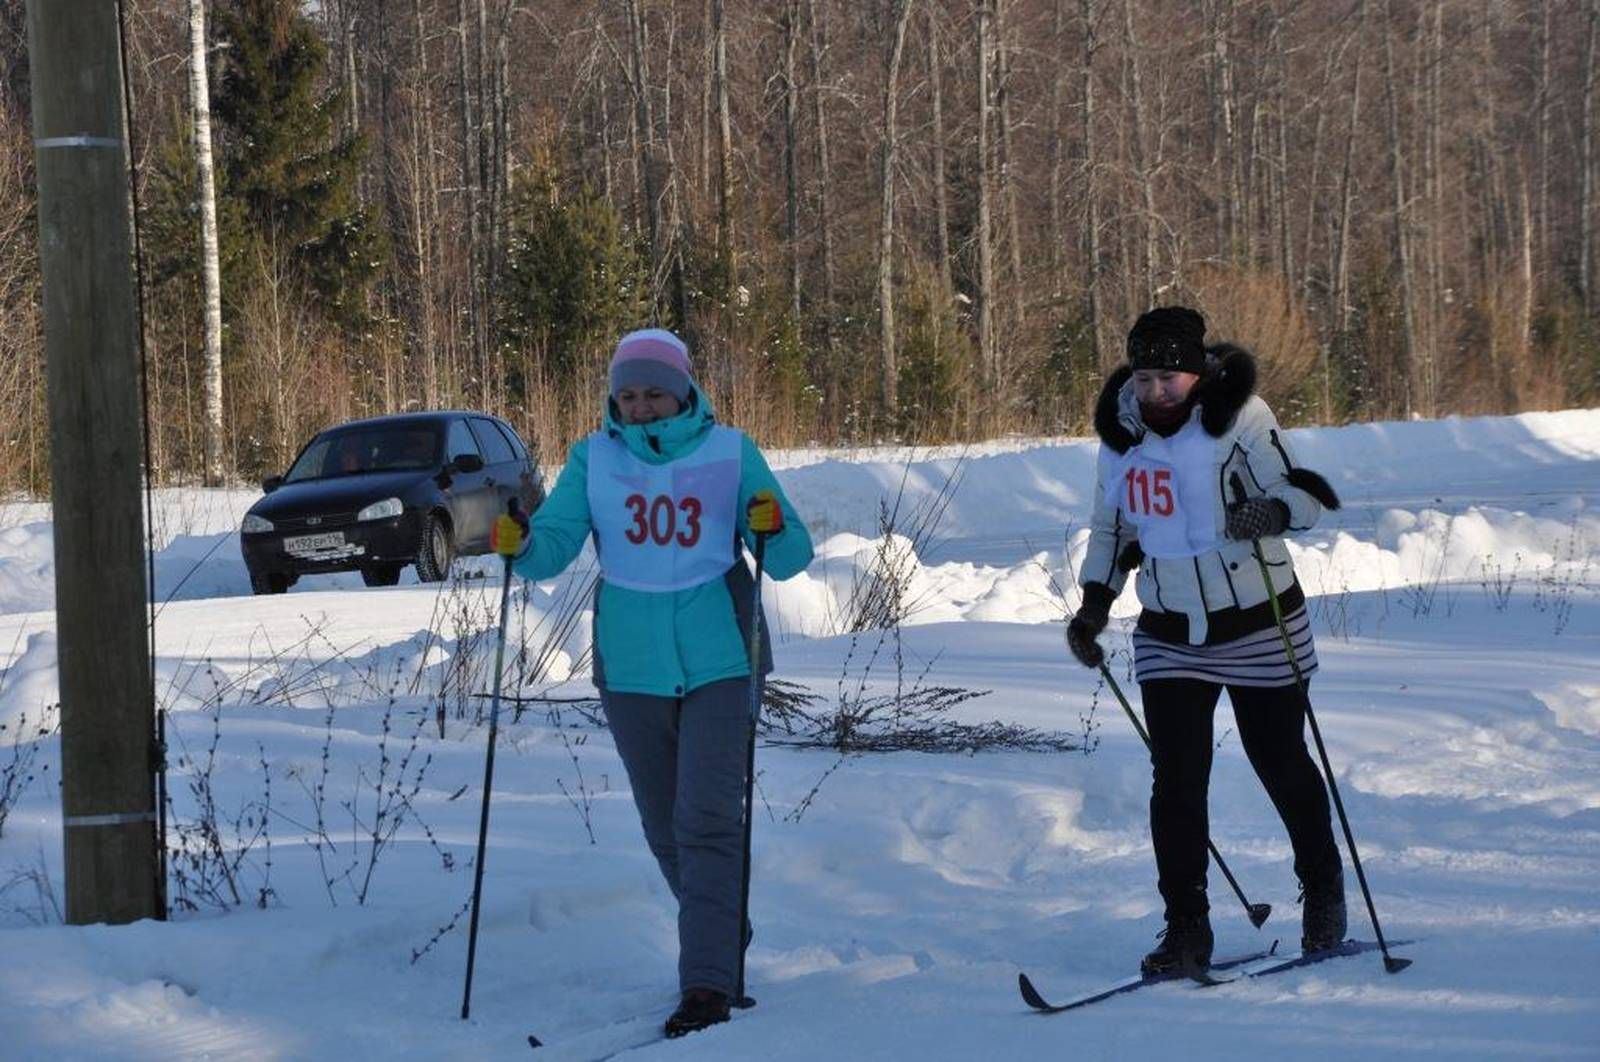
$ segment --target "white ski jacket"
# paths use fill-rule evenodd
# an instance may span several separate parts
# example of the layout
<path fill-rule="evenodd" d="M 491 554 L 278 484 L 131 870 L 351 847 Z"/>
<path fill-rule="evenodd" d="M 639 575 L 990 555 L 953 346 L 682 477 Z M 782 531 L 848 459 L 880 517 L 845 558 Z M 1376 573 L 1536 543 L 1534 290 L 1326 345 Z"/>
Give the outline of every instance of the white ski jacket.
<path fill-rule="evenodd" d="M 1140 417 L 1129 368 L 1121 367 L 1106 380 L 1094 419 L 1102 443 L 1088 549 L 1079 573 L 1080 584 L 1101 583 L 1120 594 L 1131 569 L 1138 567 L 1136 594 L 1146 612 L 1178 614 L 1186 618 L 1186 642 L 1205 645 L 1219 613 L 1232 616 L 1269 600 L 1251 542 L 1225 539 L 1226 506 L 1237 500 L 1235 483 L 1242 485 L 1246 497 L 1270 496 L 1289 507 L 1289 531 L 1303 531 L 1315 525 L 1324 507 L 1338 508 L 1338 499 L 1322 476 L 1297 466 L 1270 408 L 1255 392 L 1255 360 L 1243 349 L 1224 344 L 1210 349 L 1210 369 L 1200 383 L 1191 417 L 1201 428 L 1188 437 L 1211 440 L 1210 455 L 1190 456 L 1195 467 L 1209 466 L 1211 498 L 1193 498 L 1192 511 L 1210 515 L 1213 535 L 1198 527 L 1191 534 L 1204 545 L 1190 555 L 1175 555 L 1171 547 L 1146 551 L 1140 547 L 1140 533 L 1125 510 L 1130 495 L 1115 486 L 1118 468 L 1138 457 L 1148 432 Z M 1276 591 L 1280 596 L 1297 584 L 1293 567 L 1282 537 L 1272 536 L 1259 540 Z"/>

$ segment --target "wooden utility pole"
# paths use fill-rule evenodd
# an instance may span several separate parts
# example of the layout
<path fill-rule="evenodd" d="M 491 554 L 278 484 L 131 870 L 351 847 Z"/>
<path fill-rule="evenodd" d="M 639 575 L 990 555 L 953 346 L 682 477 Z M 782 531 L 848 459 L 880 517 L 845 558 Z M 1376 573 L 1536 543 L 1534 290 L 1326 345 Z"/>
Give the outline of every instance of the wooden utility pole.
<path fill-rule="evenodd" d="M 28 17 L 49 406 L 60 691 L 62 708 L 62 782 L 67 922 L 125 922 L 160 915 L 152 772 L 153 704 L 148 652 L 140 486 L 142 449 L 128 162 L 116 4 L 104 0 L 28 0 Z"/>

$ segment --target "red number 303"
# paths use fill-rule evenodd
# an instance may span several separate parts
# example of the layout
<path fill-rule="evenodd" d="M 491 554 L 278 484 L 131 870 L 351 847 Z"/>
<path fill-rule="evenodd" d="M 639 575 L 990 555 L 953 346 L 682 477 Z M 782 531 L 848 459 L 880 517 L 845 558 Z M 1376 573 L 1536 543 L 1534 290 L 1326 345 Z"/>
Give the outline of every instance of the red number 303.
<path fill-rule="evenodd" d="M 649 500 L 643 494 L 633 494 L 624 501 L 632 520 L 632 525 L 625 533 L 626 540 L 635 544 L 642 544 L 649 540 L 662 547 L 676 541 L 681 547 L 692 547 L 698 542 L 701 532 L 700 518 L 703 510 L 701 500 L 692 496 L 686 496 L 675 501 L 665 493 Z"/>

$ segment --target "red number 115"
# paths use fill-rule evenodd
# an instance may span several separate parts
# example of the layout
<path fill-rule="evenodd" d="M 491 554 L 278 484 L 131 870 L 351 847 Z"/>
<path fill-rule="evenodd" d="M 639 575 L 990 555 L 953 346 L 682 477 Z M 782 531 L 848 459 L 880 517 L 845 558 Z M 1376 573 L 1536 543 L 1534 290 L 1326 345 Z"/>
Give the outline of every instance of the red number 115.
<path fill-rule="evenodd" d="M 1129 469 L 1126 475 L 1128 497 L 1127 506 L 1130 511 L 1169 517 L 1174 511 L 1174 497 L 1170 486 L 1171 470 L 1163 468 L 1154 470 L 1153 475 L 1148 469 Z"/>

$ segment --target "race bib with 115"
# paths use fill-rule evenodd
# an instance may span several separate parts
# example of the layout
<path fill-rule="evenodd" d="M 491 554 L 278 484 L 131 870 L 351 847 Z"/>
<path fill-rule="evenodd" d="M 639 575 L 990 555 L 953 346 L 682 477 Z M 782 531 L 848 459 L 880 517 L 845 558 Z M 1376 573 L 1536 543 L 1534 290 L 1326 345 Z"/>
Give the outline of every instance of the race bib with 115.
<path fill-rule="evenodd" d="M 1126 522 L 1136 527 L 1143 552 L 1158 558 L 1191 557 L 1217 548 L 1216 504 L 1212 481 L 1215 474 L 1215 442 L 1195 418 L 1168 439 L 1150 432 L 1137 445 L 1105 469 L 1101 485 L 1107 501 L 1116 503 Z"/>

